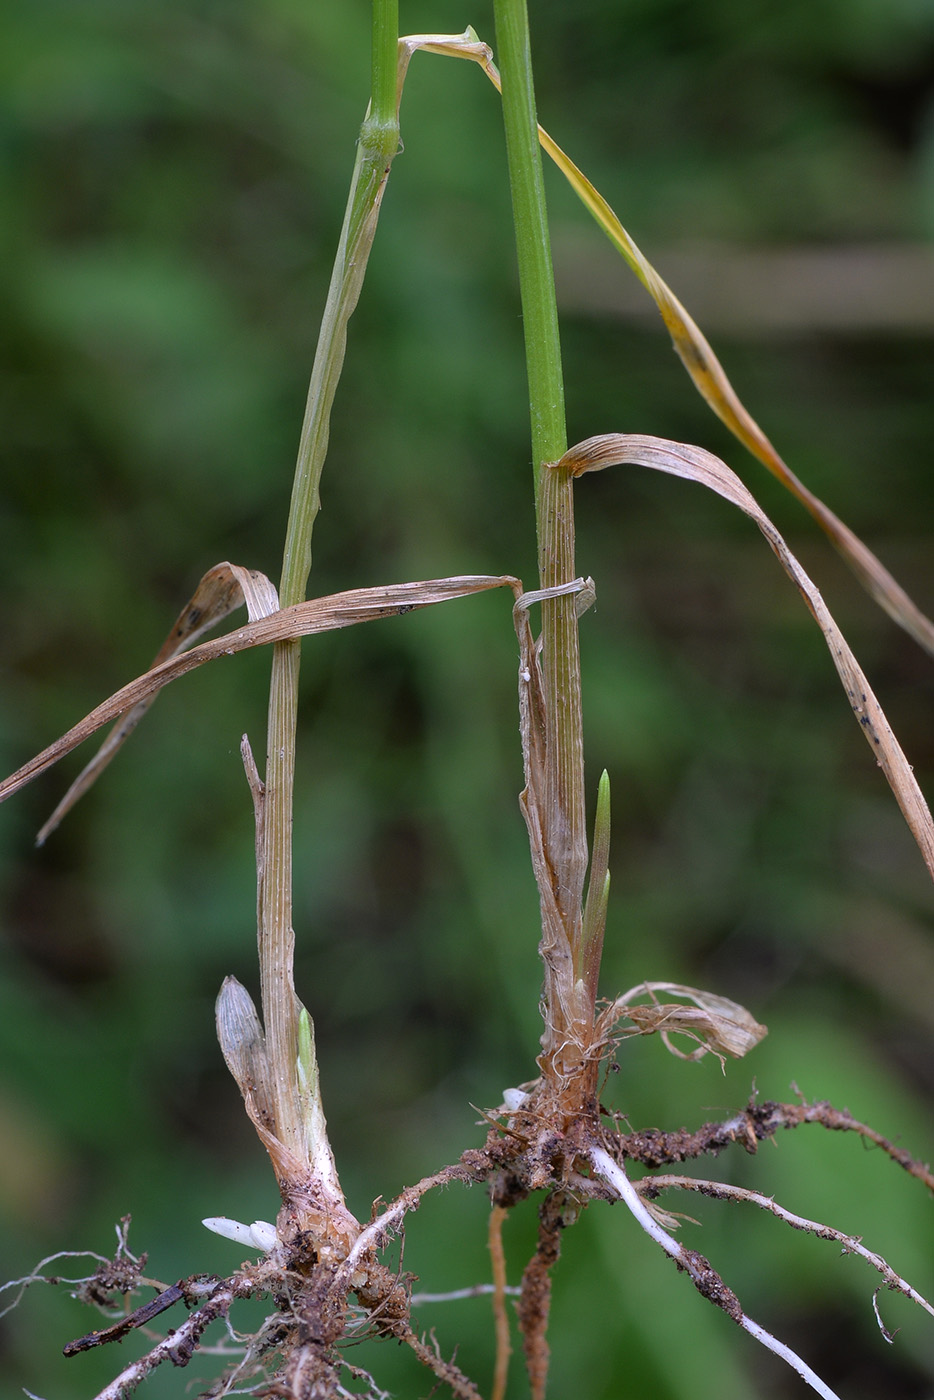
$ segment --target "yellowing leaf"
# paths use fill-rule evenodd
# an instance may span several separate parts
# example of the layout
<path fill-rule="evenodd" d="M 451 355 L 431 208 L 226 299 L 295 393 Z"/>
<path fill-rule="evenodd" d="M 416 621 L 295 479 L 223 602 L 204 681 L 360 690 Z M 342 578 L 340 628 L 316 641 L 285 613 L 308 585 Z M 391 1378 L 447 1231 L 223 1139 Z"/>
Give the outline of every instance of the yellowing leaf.
<path fill-rule="evenodd" d="M 541 146 L 563 174 L 583 204 L 657 304 L 676 351 L 692 381 L 709 406 L 743 444 L 803 504 L 877 603 L 929 653 L 934 655 L 934 624 L 917 606 L 870 549 L 836 515 L 800 481 L 741 402 L 716 355 L 700 328 L 632 239 L 611 206 L 543 127 L 537 126 Z M 420 35 L 400 40 L 400 85 L 412 51 L 419 48 L 477 62 L 500 93 L 502 83 L 489 46 L 480 42 L 470 28 L 461 36 Z"/>
<path fill-rule="evenodd" d="M 789 577 L 797 587 L 823 635 L 857 721 L 889 783 L 930 872 L 934 878 L 934 823 L 924 798 L 904 754 L 867 679 L 826 606 L 819 591 L 785 543 L 781 535 L 741 481 L 718 457 L 698 447 L 647 436 L 610 434 L 590 438 L 572 447 L 554 467 L 577 476 L 614 465 L 640 465 L 703 484 L 746 513 L 758 526 Z"/>

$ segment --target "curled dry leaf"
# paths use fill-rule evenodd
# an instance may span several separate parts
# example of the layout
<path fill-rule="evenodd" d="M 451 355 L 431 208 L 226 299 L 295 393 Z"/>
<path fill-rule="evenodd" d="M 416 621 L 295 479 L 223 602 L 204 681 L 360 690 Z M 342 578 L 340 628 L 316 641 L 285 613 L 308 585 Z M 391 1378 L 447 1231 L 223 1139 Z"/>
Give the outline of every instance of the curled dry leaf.
<path fill-rule="evenodd" d="M 785 543 L 781 535 L 741 481 L 718 457 L 698 447 L 648 436 L 609 434 L 588 439 L 571 448 L 554 468 L 566 470 L 577 476 L 614 465 L 640 465 L 703 484 L 746 513 L 757 525 L 791 580 L 795 583 L 823 635 L 857 721 L 889 783 L 930 872 L 934 878 L 934 826 L 929 809 L 902 750 L 867 679 L 826 606 L 819 591 Z"/>
<path fill-rule="evenodd" d="M 411 58 L 416 51 L 425 51 L 444 56 L 465 58 L 479 63 L 484 70 L 496 72 L 492 62 L 492 52 L 489 45 L 481 41 L 472 26 L 468 26 L 462 34 L 444 34 L 432 33 L 416 34 L 400 37 L 398 45 L 397 90 L 400 95 Z"/>
<path fill-rule="evenodd" d="M 195 603 L 214 570 L 207 574 L 167 640 L 168 656 L 103 702 L 69 731 L 0 784 L 1 802 L 38 776 L 100 728 L 118 718 L 135 714 L 134 724 L 164 686 L 204 663 L 258 646 L 350 626 L 357 623 L 404 615 L 417 609 L 499 587 L 509 587 L 518 595 L 522 585 L 512 576 L 468 575 L 353 590 L 312 600 L 256 616 L 242 628 L 174 655 L 177 650 L 245 599 L 261 609 L 272 602 L 260 575 L 227 564 L 216 568 L 231 570 L 239 587 L 220 588 L 231 604 L 206 621 Z M 81 791 L 87 788 L 129 733 L 132 725 L 103 757 L 95 759 L 90 767 L 94 769 Z M 180 640 L 176 633 L 187 617 L 191 630 Z M 244 580 L 256 581 L 255 590 L 246 591 Z M 70 806 L 81 792 L 70 795 Z"/>
<path fill-rule="evenodd" d="M 151 670 L 190 647 L 204 633 L 244 603 L 251 621 L 268 616 L 279 609 L 277 590 L 265 574 L 224 561 L 215 566 L 202 577 L 195 592 L 180 614 L 152 663 Z M 138 724 L 155 698 L 154 694 L 141 700 L 122 716 L 96 754 L 77 777 L 37 835 L 36 844 L 42 845 L 72 807 L 94 783 Z"/>
<path fill-rule="evenodd" d="M 616 1023 L 623 1018 L 630 1020 L 635 1030 L 623 1031 L 623 1035 L 660 1033 L 668 1049 L 680 1058 L 696 1061 L 708 1053 L 714 1053 L 724 1065 L 724 1056 L 741 1059 L 763 1039 L 768 1031 L 744 1007 L 727 998 L 685 985 L 662 982 L 644 982 L 616 999 L 599 1018 L 598 1026 L 602 1036 L 609 1038 Z M 682 1052 L 667 1039 L 672 1034 L 683 1034 L 697 1042 L 699 1047 L 691 1052 Z M 656 992 L 664 992 L 692 1001 L 693 1007 L 677 1003 L 660 1004 L 655 996 Z M 632 1004 L 635 998 L 644 995 L 651 997 L 650 1003 Z"/>

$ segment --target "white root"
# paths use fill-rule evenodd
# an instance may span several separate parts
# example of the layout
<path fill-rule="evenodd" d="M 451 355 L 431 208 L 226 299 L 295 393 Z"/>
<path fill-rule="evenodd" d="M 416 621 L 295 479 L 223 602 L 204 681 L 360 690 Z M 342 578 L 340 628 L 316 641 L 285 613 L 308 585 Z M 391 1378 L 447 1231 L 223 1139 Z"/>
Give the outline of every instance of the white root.
<path fill-rule="evenodd" d="M 602 1148 L 593 1146 L 588 1153 L 596 1171 L 614 1190 L 649 1236 L 693 1278 L 697 1276 L 697 1268 L 691 1253 L 664 1230 L 652 1216 L 623 1170 Z M 790 1365 L 811 1388 L 825 1400 L 839 1400 L 838 1396 L 798 1355 L 742 1312 L 735 1320 L 744 1330 Z"/>
<path fill-rule="evenodd" d="M 859 1238 L 798 1215 L 779 1205 L 772 1198 L 753 1190 L 728 1184 L 680 1175 L 658 1175 L 645 1179 L 645 1184 L 654 1190 L 683 1189 L 696 1191 L 712 1197 L 750 1203 L 772 1214 L 778 1219 L 794 1228 L 840 1244 L 845 1253 L 852 1253 L 864 1259 L 881 1274 L 888 1289 L 903 1294 L 934 1317 L 934 1306 L 894 1271 L 884 1258 L 864 1246 Z M 887 1342 L 893 1340 L 879 1317 L 874 1293 L 873 1305 L 880 1328 Z"/>

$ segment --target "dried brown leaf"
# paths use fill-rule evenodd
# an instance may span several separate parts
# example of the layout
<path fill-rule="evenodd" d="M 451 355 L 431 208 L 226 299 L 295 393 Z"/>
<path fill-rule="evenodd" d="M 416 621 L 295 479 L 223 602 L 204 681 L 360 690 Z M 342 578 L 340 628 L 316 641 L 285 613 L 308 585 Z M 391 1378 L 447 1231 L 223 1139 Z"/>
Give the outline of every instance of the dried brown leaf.
<path fill-rule="evenodd" d="M 542 928 L 541 954 L 547 970 L 547 984 L 561 1003 L 561 1022 L 570 1026 L 582 1021 L 585 988 L 575 979 L 571 946 L 571 933 L 566 926 L 558 902 L 554 864 L 546 843 L 544 814 L 547 735 L 546 711 L 539 657 L 540 645 L 533 636 L 529 620 L 529 609 L 533 604 L 570 593 L 578 594 L 580 611 L 590 606 L 595 596 L 592 580 L 579 578 L 565 585 L 519 594 L 513 612 L 519 647 L 519 698 L 520 732 L 524 762 L 525 786 L 520 796 L 520 805 L 528 829 L 532 865 L 540 897 Z"/>
<path fill-rule="evenodd" d="M 680 1058 L 694 1060 L 712 1052 L 723 1062 L 724 1056 L 741 1059 L 763 1039 L 768 1031 L 744 1007 L 727 998 L 686 985 L 663 982 L 644 982 L 615 1000 L 599 1019 L 601 1035 L 608 1037 L 617 1021 L 622 1018 L 632 1021 L 636 1031 L 623 1033 L 647 1034 L 660 1033 L 668 1049 Z M 689 1053 L 678 1050 L 667 1038 L 672 1034 L 685 1035 L 698 1042 L 698 1049 Z M 659 992 L 668 993 L 695 1003 L 691 1007 L 678 1003 L 660 1004 L 654 995 Z M 652 999 L 648 1004 L 632 1004 L 634 997 L 646 995 Z"/>
<path fill-rule="evenodd" d="M 196 639 L 245 602 L 251 622 L 279 610 L 277 590 L 265 574 L 222 561 L 202 577 L 194 594 L 180 614 L 152 663 L 153 669 L 191 646 Z M 73 806 L 94 783 L 133 731 L 155 699 L 155 693 L 139 702 L 121 718 L 95 755 L 75 780 L 37 835 L 36 844 L 41 846 Z"/>
<path fill-rule="evenodd" d="M 494 588 L 508 586 L 518 595 L 522 585 L 512 576 L 468 575 L 349 591 L 312 600 L 262 616 L 238 629 L 160 662 L 107 699 L 58 740 L 0 783 L 1 802 L 38 776 L 104 725 L 133 711 L 136 706 L 150 704 L 162 688 L 179 677 L 212 660 L 255 647 L 379 619 L 404 615 L 417 609 Z"/>
<path fill-rule="evenodd" d="M 578 475 L 616 465 L 641 465 L 705 485 L 748 515 L 757 525 L 790 578 L 794 582 L 822 632 L 852 708 L 877 761 L 884 772 L 928 868 L 934 878 L 934 826 L 929 809 L 902 750 L 871 687 L 817 589 L 768 518 L 739 478 L 718 458 L 701 448 L 647 436 L 608 434 L 588 439 L 572 447 L 555 467 Z"/>

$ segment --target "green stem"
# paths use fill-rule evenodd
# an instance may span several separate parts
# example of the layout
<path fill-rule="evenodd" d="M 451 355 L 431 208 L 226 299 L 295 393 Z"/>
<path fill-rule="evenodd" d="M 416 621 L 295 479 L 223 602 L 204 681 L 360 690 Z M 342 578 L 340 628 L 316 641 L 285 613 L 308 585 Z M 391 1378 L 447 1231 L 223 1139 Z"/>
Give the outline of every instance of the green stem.
<path fill-rule="evenodd" d="M 399 23 L 398 0 L 374 0 L 372 15 L 372 43 L 371 118 L 376 127 L 386 130 L 394 128 L 395 142 L 398 145 L 398 115 L 399 95 L 397 89 L 397 54 Z M 394 144 L 389 152 L 390 160 L 395 151 Z"/>
<path fill-rule="evenodd" d="M 497 52 L 501 74 L 507 153 L 514 215 L 530 401 L 540 579 L 543 588 L 569 582 L 575 575 L 572 479 L 551 467 L 566 451 L 563 380 L 554 282 L 534 96 L 526 0 L 494 0 Z M 568 966 L 580 967 L 581 908 L 587 853 L 584 814 L 583 751 L 578 633 L 575 599 L 569 595 L 542 604 L 542 656 L 547 735 L 543 810 L 545 847 L 552 874 L 554 890 L 572 954 Z M 581 1005 L 574 987 L 548 986 L 552 974 L 546 967 L 546 1000 L 548 1007 L 545 1052 L 581 1038 L 581 1033 L 568 1037 L 569 1021 L 592 1020 L 592 1009 Z"/>
<path fill-rule="evenodd" d="M 525 0 L 494 0 L 497 54 L 502 80 L 502 95 L 508 164 L 512 195 L 529 388 L 536 501 L 539 497 L 543 463 L 557 461 L 567 449 L 560 343 L 540 147 L 538 139 L 527 14 Z"/>
<path fill-rule="evenodd" d="M 320 507 L 319 484 L 327 450 L 331 409 L 344 358 L 347 323 L 359 298 L 389 168 L 400 143 L 397 96 L 397 0 L 374 0 L 373 99 L 361 130 L 349 197 L 328 293 L 305 408 L 285 542 L 279 599 L 283 608 L 303 600 L 311 562 L 311 539 L 315 519 Z"/>
<path fill-rule="evenodd" d="M 347 323 L 359 298 L 390 165 L 399 145 L 397 74 L 398 0 L 373 0 L 372 101 L 360 134 L 351 187 L 325 308 L 306 403 L 286 533 L 279 600 L 282 608 L 303 601 L 310 568 L 313 525 L 320 506 L 319 484 L 327 450 L 331 408 L 345 356 Z M 294 933 L 292 926 L 292 822 L 300 642 L 277 643 L 273 653 L 268 722 L 263 863 L 260 875 L 259 949 L 263 1014 L 280 1134 L 304 1156 L 297 1071 L 300 1008 L 293 983 Z"/>

